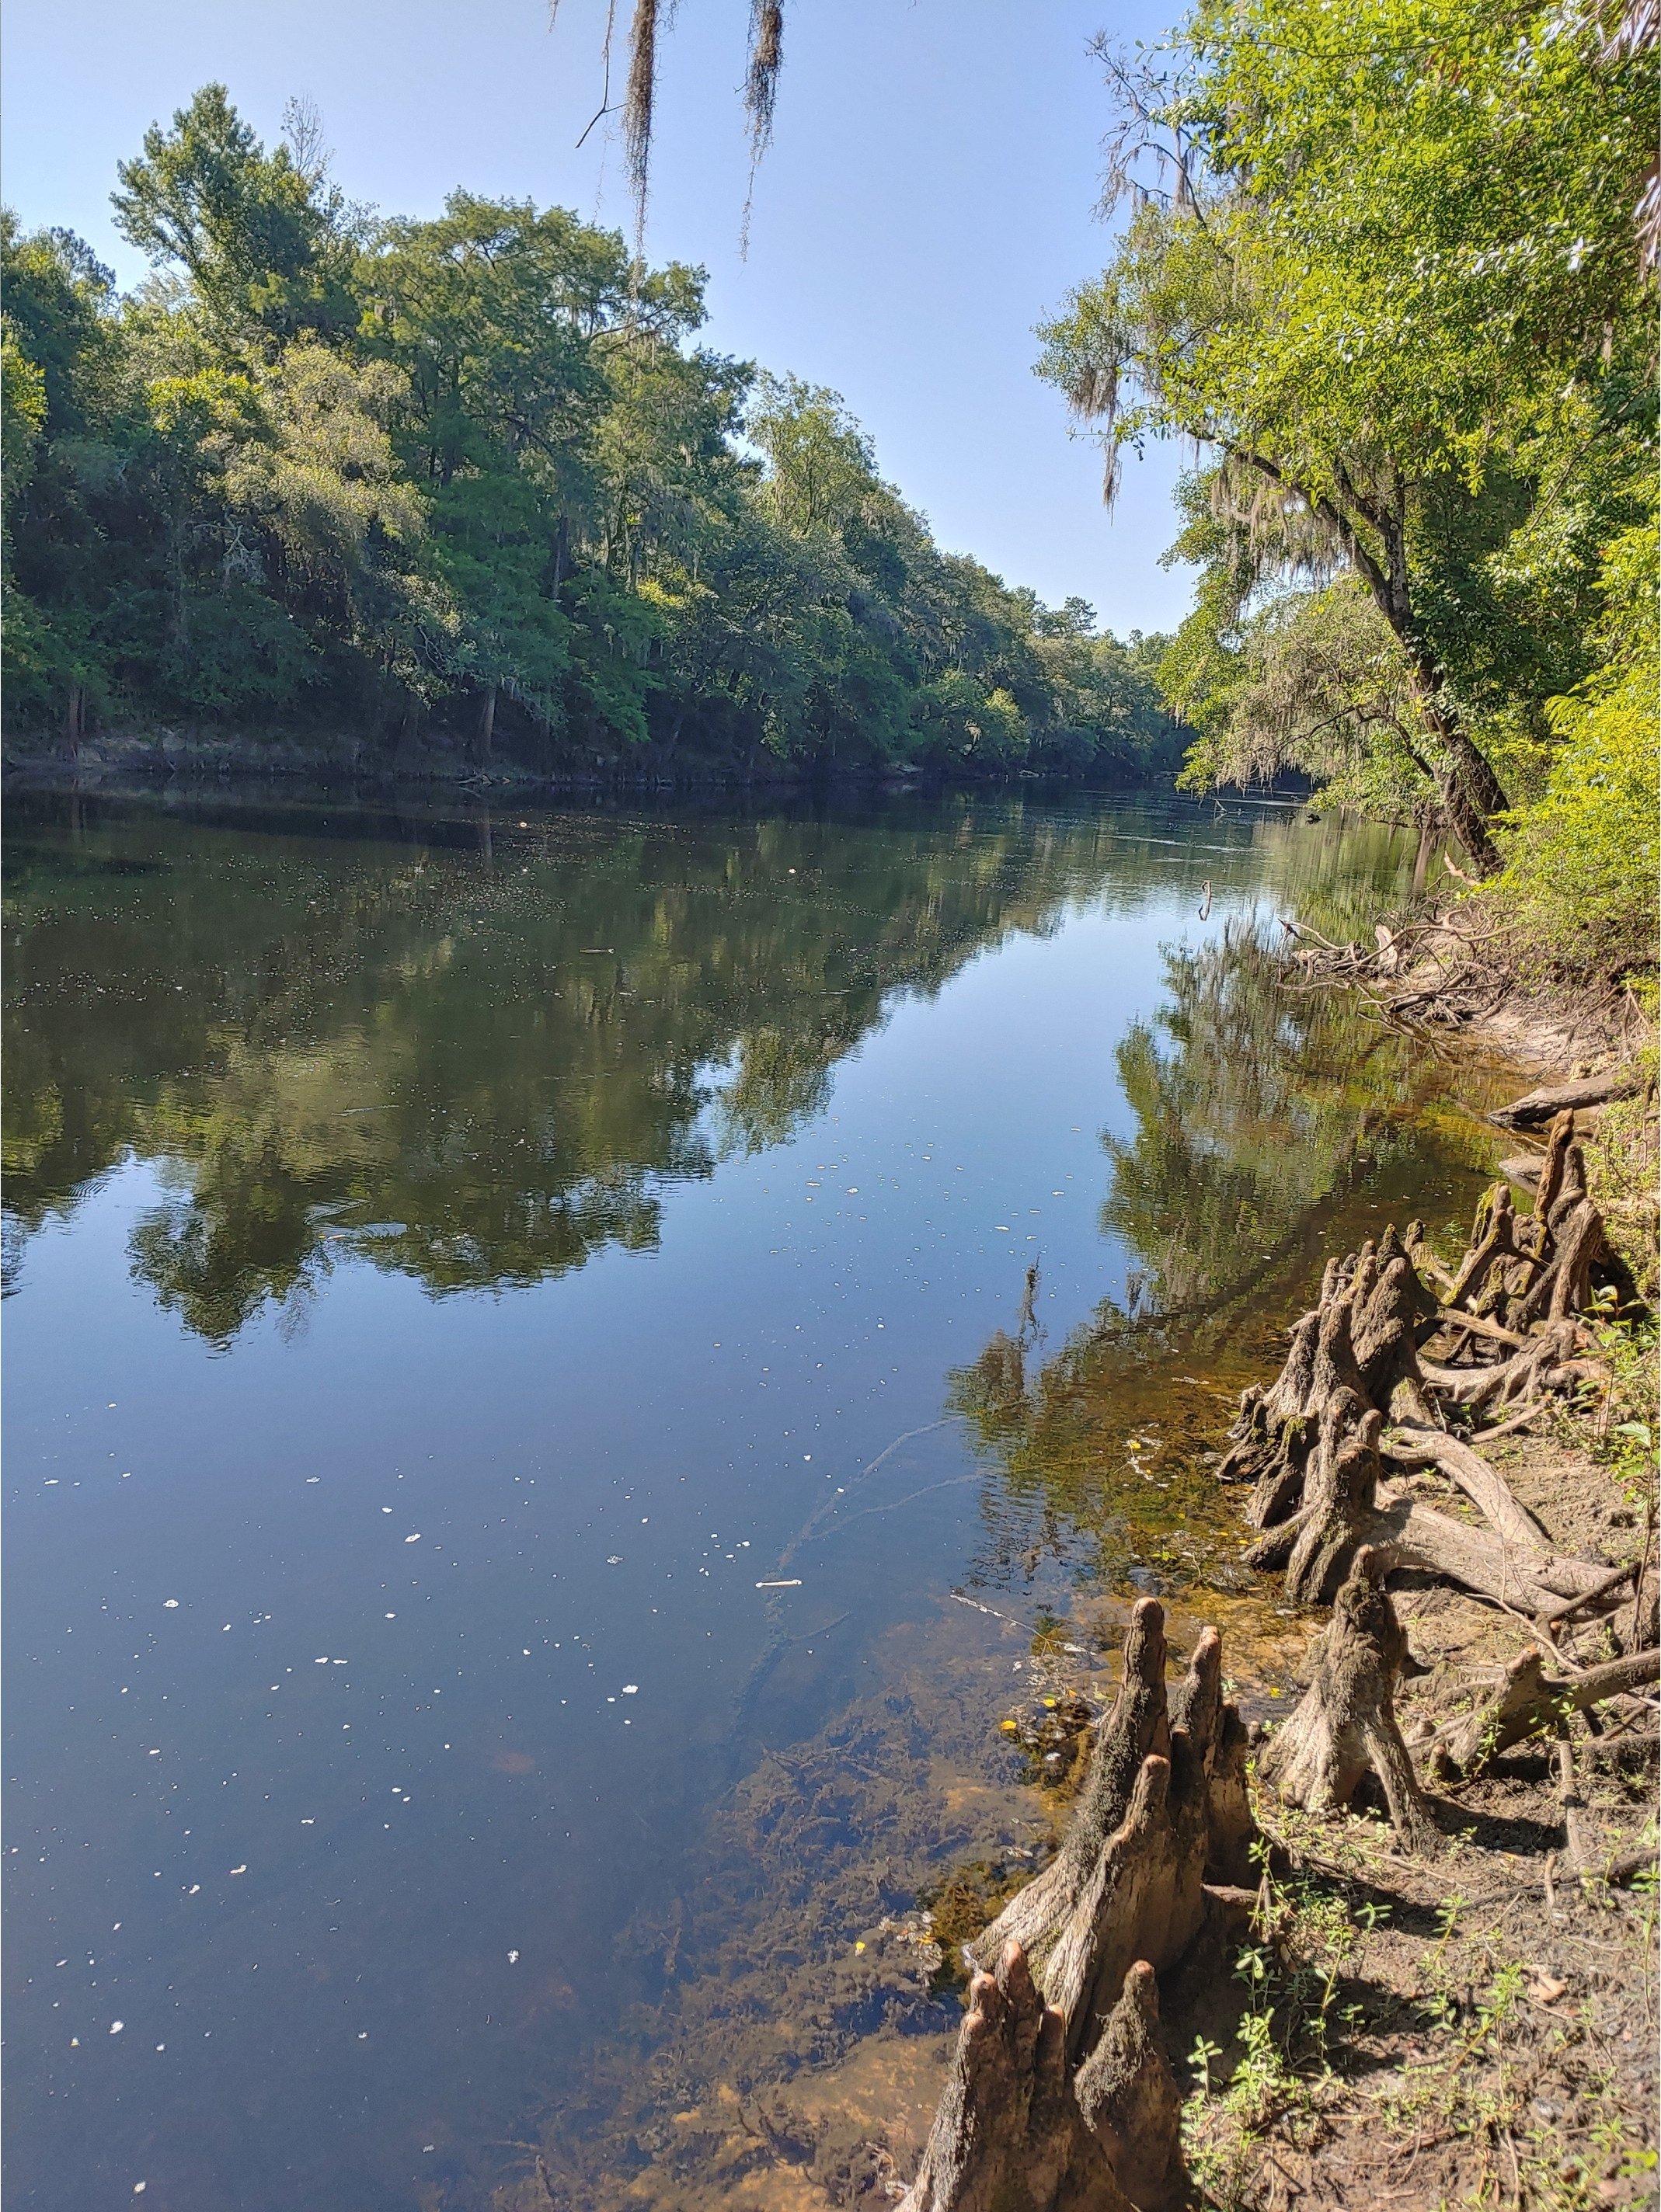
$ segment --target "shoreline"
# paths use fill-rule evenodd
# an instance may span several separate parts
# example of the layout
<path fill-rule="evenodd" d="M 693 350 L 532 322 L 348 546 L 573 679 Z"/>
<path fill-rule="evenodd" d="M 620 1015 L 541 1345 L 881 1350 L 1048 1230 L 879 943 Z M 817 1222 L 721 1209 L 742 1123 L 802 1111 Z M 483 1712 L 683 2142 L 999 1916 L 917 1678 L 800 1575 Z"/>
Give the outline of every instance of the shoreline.
<path fill-rule="evenodd" d="M 1175 790 L 1169 777 L 1120 773 L 1086 777 L 1020 766 L 981 775 L 955 774 L 942 767 L 791 762 L 770 754 L 747 763 L 614 755 L 534 766 L 502 756 L 480 762 L 462 745 L 421 744 L 386 750 L 353 736 L 303 737 L 291 732 L 216 736 L 162 731 L 110 733 L 68 754 L 47 744 L 36 750 L 15 740 L 0 752 L 0 781 L 7 791 L 69 791 L 140 795 L 162 789 L 209 788 L 234 780 L 277 789 L 301 784 L 348 786 L 373 792 L 442 793 L 502 799 L 640 790 L 671 793 L 729 791 L 782 799 L 824 791 L 892 795 L 1031 789 L 1075 792 Z M 1241 799 L 1250 809 L 1302 806 L 1304 794 L 1287 792 Z"/>
<path fill-rule="evenodd" d="M 1421 2212 L 1462 2201 L 1573 2207 L 1653 2205 L 1656 2144 L 1655 1694 L 1628 1681 L 1654 1674 L 1654 1447 L 1619 1444 L 1652 1408 L 1653 1306 L 1628 1300 L 1635 1323 L 1621 1329 L 1579 1292 L 1570 1326 L 1609 1380 L 1493 1425 L 1484 1452 L 1508 1514 L 1557 1560 L 1608 1574 L 1586 1597 L 1587 1620 L 1558 1628 L 1539 1598 L 1496 1607 L 1444 1571 L 1396 1571 L 1393 1605 L 1363 1549 L 1335 1607 L 1311 1616 L 1288 1571 L 1287 1595 L 1311 1626 L 1304 1699 L 1270 1735 L 1252 1726 L 1249 1794 L 1261 1880 L 1253 1899 L 1208 1863 L 1206 1914 L 1174 1951 L 1135 1899 L 1155 1835 L 1141 1790 L 1098 1820 L 1107 1769 L 1159 1747 L 1122 1741 L 1141 1698 L 1129 1652 L 1116 1702 L 1086 1728 L 1092 1766 L 1062 1851 L 1028 1899 L 965 1930 L 971 2008 L 920 2174 L 902 2212 L 980 2202 L 949 2178 L 980 2169 L 989 2141 L 1023 2172 L 1110 2154 L 1114 2172 L 1080 2203 L 1123 2204 L 1117 2187 L 1158 2138 L 1161 2206 L 1196 2202 L 1217 2212 L 1388 2200 Z M 989 2086 L 983 2051 L 1046 2000 L 1075 2021 L 1064 1977 L 1082 1924 L 1050 1900 L 1068 1855 L 1100 1867 L 1095 1915 L 1090 1957 L 1147 1956 L 1131 1972 L 1098 2049 L 1073 2081 L 1086 2136 L 1036 2146 Z M 1340 1737 L 1333 1705 L 1370 1602 L 1381 1642 L 1369 1644 L 1396 1759 L 1366 1753 L 1389 1799 L 1389 1826 L 1377 1790 L 1320 1810 L 1307 1777 L 1308 1744 Z M 1557 1188 L 1568 1147 L 1600 1137 L 1612 1172 L 1650 1152 L 1653 1079 L 1627 1109 L 1559 1115 L 1547 1178 Z M 1482 1716 L 1531 1664 L 1566 1676 L 1584 1723 L 1490 1737 Z M 1563 1066 L 1560 1030 L 1542 1030 L 1523 1001 L 1461 1025 L 1460 1041 L 1515 1054 L 1519 1035 L 1536 1045 L 1535 1071 Z M 1415 1512 L 1448 1499 L 1433 1476 L 1408 1474 Z M 1411 1260 L 1451 1290 L 1456 1281 L 1409 1231 Z M 1653 1297 L 1654 1223 L 1631 1270 Z M 1099 2002 L 1110 2004 L 1123 1966 L 1092 1966 Z M 1264 1538 L 1246 1554 L 1263 1574 L 1285 1557 Z M 1256 1476 L 1258 1504 L 1287 1480 L 1273 1462 Z M 1582 1212 L 1598 1185 L 1575 1147 Z M 1460 1276 L 1464 1280 L 1492 1200 L 1484 1200 Z M 1196 1753 L 1171 1752 L 1171 1784 Z M 1570 1216 L 1552 1206 L 1561 1252 Z M 1082 1679 L 1062 1693 L 1087 1711 Z M 1630 1589 L 1609 1599 L 1622 1559 Z M 1445 1390 L 1457 1370 L 1427 1366 Z"/>

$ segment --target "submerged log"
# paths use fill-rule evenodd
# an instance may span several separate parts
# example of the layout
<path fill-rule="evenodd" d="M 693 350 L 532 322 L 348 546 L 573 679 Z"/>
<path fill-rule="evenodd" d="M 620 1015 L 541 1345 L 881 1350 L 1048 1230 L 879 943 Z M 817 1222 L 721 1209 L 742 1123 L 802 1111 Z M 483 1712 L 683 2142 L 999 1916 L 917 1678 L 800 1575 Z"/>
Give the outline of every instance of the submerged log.
<path fill-rule="evenodd" d="M 1403 1842 L 1423 1851 L 1439 1848 L 1440 1838 L 1417 1780 L 1393 1710 L 1396 1686 L 1412 1667 L 1407 1640 L 1382 1581 L 1382 1561 L 1364 1547 L 1336 1596 L 1331 1621 L 1314 1647 L 1310 1686 L 1287 1721 L 1272 1735 L 1259 1758 L 1259 1773 L 1287 1800 L 1317 1812 L 1348 1808 L 1364 1777 L 1372 1772 L 1383 1789 L 1392 1824 Z"/>
<path fill-rule="evenodd" d="M 977 1967 L 950 2079 L 904 2212 L 1171 2212 L 1184 2200 L 1177 2086 L 1159 2038 L 1157 1972 L 1177 1962 L 1196 1938 L 1214 1897 L 1232 1900 L 1249 1870 L 1253 1831 L 1245 1790 L 1245 1729 L 1222 1695 L 1221 1645 L 1214 1628 L 1202 1632 L 1184 1679 L 1167 1699 L 1163 1608 L 1145 1599 L 1135 1607 L 1124 1644 L 1124 1672 L 1115 1704 L 1097 1726 L 1086 1779 L 1068 1835 L 1052 1865 L 1020 1893 L 967 1952 Z"/>

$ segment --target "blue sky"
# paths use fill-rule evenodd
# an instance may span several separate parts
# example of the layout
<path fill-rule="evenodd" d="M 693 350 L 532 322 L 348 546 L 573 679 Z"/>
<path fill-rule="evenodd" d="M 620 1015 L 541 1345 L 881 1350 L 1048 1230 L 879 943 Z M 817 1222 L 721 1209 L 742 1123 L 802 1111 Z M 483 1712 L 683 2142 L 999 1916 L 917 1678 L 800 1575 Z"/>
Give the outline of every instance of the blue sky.
<path fill-rule="evenodd" d="M 1033 324 L 1108 257 L 1110 237 L 1093 215 L 1108 109 L 1089 37 L 1157 38 L 1174 11 L 1155 0 L 788 0 L 776 143 L 757 180 L 747 261 L 738 252 L 748 161 L 740 102 L 748 0 L 683 0 L 665 46 L 647 250 L 708 268 L 712 344 L 838 390 L 875 440 L 881 470 L 930 519 L 939 539 L 1056 602 L 1078 592 L 1117 631 L 1171 627 L 1186 609 L 1188 581 L 1157 564 L 1174 530 L 1169 498 L 1180 457 L 1167 447 L 1131 466 L 1111 520 L 1101 507 L 1099 451 L 1070 432 L 1061 397 L 1033 377 Z M 453 186 L 562 204 L 617 226 L 630 221 L 621 156 L 603 125 L 575 147 L 600 99 L 604 0 L 563 0 L 551 31 L 545 0 L 11 0 L 3 37 L 4 197 L 27 223 L 63 222 L 81 232 L 127 283 L 143 272 L 108 217 L 115 163 L 204 82 L 218 78 L 262 134 L 275 137 L 291 94 L 316 102 L 344 191 L 392 213 L 433 213 Z"/>

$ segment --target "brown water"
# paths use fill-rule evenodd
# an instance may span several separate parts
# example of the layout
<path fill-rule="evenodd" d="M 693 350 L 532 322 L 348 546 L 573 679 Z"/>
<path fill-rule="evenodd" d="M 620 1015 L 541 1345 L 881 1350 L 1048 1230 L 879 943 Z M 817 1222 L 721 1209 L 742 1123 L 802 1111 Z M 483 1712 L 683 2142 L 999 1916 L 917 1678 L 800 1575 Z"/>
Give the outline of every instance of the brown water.
<path fill-rule="evenodd" d="M 1464 1218 L 1494 1148 L 1473 1114 L 1492 1088 L 1325 996 L 1291 993 L 1269 949 L 1279 912 L 1342 929 L 1403 889 L 1413 849 L 1384 835 L 1141 800 L 1048 805 L 982 798 L 774 815 L 15 802 L 9 822 L 6 1013 L 9 2185 L 18 2204 L 337 2208 L 815 2203 L 927 2120 L 958 2006 L 915 1908 L 954 1869 L 995 1887 L 1040 1861 L 1067 1793 L 1070 1741 L 1031 1734 L 1043 1696 L 1110 1680 L 1114 1633 L 1139 1590 L 1166 1594 L 1180 1634 L 1215 1618 L 1249 1704 L 1282 1690 L 1307 1635 L 1242 1572 L 1235 1504 L 1211 1480 L 1221 1430 L 1326 1255 L 1391 1217 Z"/>

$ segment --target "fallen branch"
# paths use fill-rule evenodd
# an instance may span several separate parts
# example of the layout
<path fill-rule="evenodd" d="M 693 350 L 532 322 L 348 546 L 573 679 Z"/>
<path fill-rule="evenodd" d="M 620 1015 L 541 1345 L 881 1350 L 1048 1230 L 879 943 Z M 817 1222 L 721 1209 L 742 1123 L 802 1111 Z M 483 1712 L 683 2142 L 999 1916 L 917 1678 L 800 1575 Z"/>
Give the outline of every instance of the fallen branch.
<path fill-rule="evenodd" d="M 1617 1067 L 1599 1074 L 1548 1087 L 1540 1087 L 1490 1114 L 1488 1119 L 1502 1127 L 1521 1128 L 1543 1125 L 1562 1110 L 1585 1108 L 1634 1095 L 1640 1087 L 1640 1078 L 1628 1068 Z"/>
<path fill-rule="evenodd" d="M 1502 1753 L 1532 1736 L 1552 1732 L 1574 1711 L 1585 1711 L 1609 1698 L 1661 1680 L 1661 1650 L 1646 1650 L 1593 1666 L 1567 1680 L 1547 1676 L 1545 1658 L 1538 1646 L 1529 1646 L 1511 1663 L 1494 1693 L 1459 1721 L 1438 1746 L 1434 1757 L 1442 1771 L 1469 1779 L 1480 1775 Z"/>
<path fill-rule="evenodd" d="M 1601 1583 L 1541 1617 L 1541 1626 L 1550 1630 L 1578 1611 L 1597 1603 L 1618 1589 L 1640 1570 L 1640 1562 L 1634 1559 L 1615 1568 Z"/>

